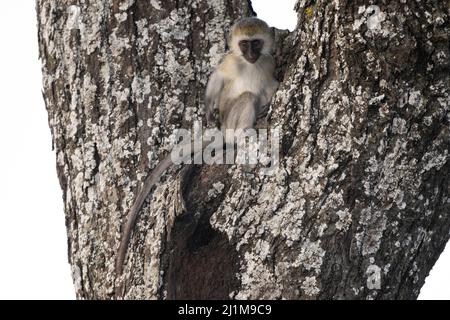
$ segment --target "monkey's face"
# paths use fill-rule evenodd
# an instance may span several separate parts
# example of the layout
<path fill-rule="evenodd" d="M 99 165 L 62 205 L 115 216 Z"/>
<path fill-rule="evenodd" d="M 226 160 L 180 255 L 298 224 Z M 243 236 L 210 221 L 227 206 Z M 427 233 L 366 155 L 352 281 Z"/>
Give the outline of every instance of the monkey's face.
<path fill-rule="evenodd" d="M 248 62 L 252 64 L 256 62 L 260 56 L 261 55 L 261 51 L 264 45 L 264 41 L 260 39 L 247 39 L 239 41 L 238 45 L 241 52 L 243 56 Z"/>

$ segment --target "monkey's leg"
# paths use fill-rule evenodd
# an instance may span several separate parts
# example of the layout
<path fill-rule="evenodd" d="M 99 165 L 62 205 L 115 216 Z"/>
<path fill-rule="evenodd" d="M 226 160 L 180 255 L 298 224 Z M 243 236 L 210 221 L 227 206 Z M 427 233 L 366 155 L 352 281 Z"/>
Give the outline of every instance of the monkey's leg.
<path fill-rule="evenodd" d="M 235 128 L 238 129 L 246 129 L 253 128 L 256 122 L 256 114 L 258 106 L 258 102 L 259 100 L 256 95 L 250 92 L 244 92 L 237 98 L 235 102 L 233 107 L 233 111 L 235 111 L 239 114 Z"/>
<path fill-rule="evenodd" d="M 236 141 L 238 149 L 237 152 L 237 159 L 243 166 L 243 171 L 250 171 L 257 165 L 257 145 L 254 144 L 257 142 L 257 135 L 254 128 L 257 120 L 258 104 L 259 100 L 253 93 L 247 92 L 240 96 L 235 107 L 240 109 L 240 114 L 238 122 L 236 126 L 237 129 L 236 134 Z"/>

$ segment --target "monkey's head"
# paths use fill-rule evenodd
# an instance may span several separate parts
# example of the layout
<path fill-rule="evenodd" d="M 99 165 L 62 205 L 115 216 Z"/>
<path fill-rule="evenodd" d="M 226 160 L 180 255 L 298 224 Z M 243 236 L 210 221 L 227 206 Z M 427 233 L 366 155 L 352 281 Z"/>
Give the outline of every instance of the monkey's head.
<path fill-rule="evenodd" d="M 249 18 L 245 18 L 238 20 L 232 27 L 229 42 L 231 50 L 238 55 L 242 55 L 246 61 L 253 64 L 257 61 L 261 54 L 271 54 L 273 42 L 273 34 L 267 23 L 257 18 L 251 17 Z"/>

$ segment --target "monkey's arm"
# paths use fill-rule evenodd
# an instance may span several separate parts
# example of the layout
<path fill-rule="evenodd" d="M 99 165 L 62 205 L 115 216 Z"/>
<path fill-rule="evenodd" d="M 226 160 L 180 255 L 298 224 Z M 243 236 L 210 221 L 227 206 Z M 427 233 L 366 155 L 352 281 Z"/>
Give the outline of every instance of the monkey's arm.
<path fill-rule="evenodd" d="M 205 95 L 206 120 L 208 125 L 214 122 L 214 110 L 217 106 L 219 97 L 222 90 L 224 84 L 224 80 L 221 74 L 219 69 L 216 69 L 211 76 L 208 82 Z"/>
<path fill-rule="evenodd" d="M 131 235 L 133 229 L 138 215 L 145 201 L 153 186 L 158 182 L 159 178 L 166 169 L 172 165 L 171 155 L 169 154 L 155 167 L 146 179 L 133 204 L 128 214 L 127 221 L 124 227 L 120 244 L 118 251 L 116 263 L 116 274 L 121 275 L 123 270 L 123 266 Z"/>
<path fill-rule="evenodd" d="M 257 116 L 258 119 L 264 117 L 266 114 L 269 108 L 272 99 L 279 86 L 279 82 L 274 79 L 266 86 L 261 98 L 261 103 L 260 103 L 258 111 Z"/>

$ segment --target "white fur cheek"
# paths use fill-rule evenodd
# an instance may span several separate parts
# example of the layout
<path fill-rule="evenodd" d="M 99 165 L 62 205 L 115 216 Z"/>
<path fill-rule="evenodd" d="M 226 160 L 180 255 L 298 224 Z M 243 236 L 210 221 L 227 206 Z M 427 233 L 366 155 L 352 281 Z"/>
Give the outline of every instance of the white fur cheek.
<path fill-rule="evenodd" d="M 270 55 L 272 53 L 273 49 L 273 39 L 269 36 L 263 36 L 264 46 L 261 53 L 266 54 Z"/>
<path fill-rule="evenodd" d="M 241 53 L 241 51 L 239 47 L 238 42 L 234 41 L 233 41 L 230 46 L 231 51 L 235 54 L 238 55 L 242 54 Z"/>
<path fill-rule="evenodd" d="M 233 38 L 230 44 L 230 47 L 233 52 L 240 55 L 241 51 L 239 47 L 239 42 L 245 38 L 247 38 L 242 36 L 238 36 Z"/>

